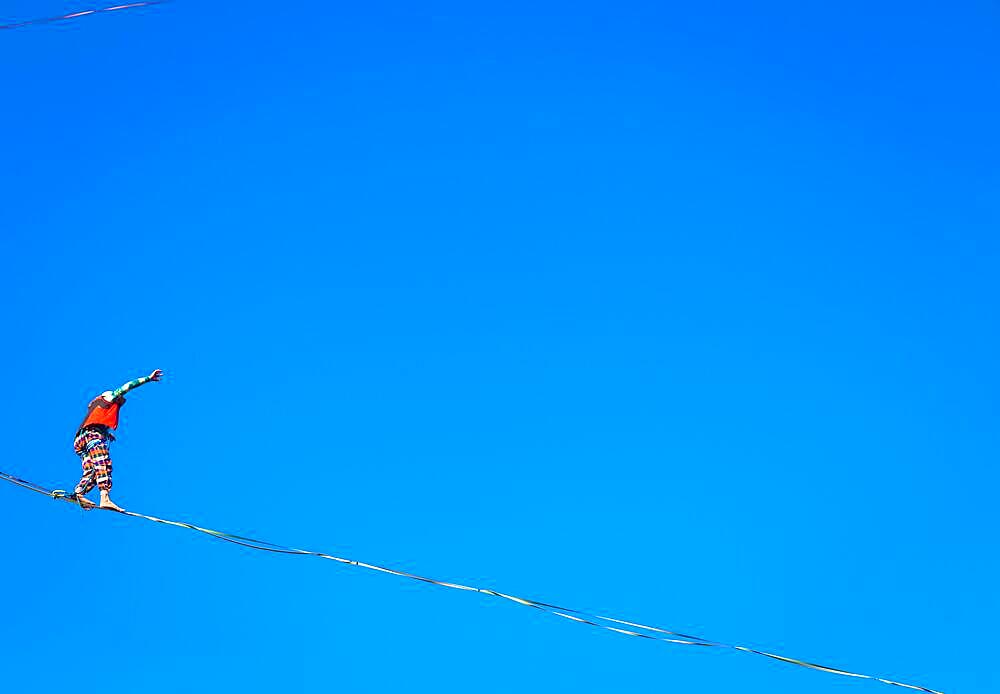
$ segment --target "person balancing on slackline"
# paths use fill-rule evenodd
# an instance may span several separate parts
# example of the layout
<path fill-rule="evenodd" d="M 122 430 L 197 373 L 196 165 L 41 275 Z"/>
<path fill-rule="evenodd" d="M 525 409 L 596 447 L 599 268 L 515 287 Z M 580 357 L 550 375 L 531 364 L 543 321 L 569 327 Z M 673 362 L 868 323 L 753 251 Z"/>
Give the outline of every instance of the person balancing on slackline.
<path fill-rule="evenodd" d="M 131 390 L 152 381 L 160 381 L 163 375 L 162 370 L 156 369 L 149 375 L 131 381 L 112 391 L 106 391 L 89 402 L 87 414 L 77 431 L 74 442 L 74 450 L 82 461 L 83 475 L 74 492 L 73 496 L 82 508 L 89 510 L 98 505 L 85 497 L 96 485 L 100 490 L 99 508 L 117 511 L 124 511 L 112 501 L 109 494 L 112 486 L 112 463 L 109 450 L 110 443 L 116 439 L 113 433 L 119 422 L 119 412 L 126 400 L 124 395 Z"/>

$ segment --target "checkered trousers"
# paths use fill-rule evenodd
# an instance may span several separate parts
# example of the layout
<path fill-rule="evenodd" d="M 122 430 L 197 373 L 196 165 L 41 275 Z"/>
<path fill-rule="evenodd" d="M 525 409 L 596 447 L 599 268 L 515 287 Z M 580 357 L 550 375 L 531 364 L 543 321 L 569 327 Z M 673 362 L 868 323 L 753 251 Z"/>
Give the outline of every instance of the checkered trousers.
<path fill-rule="evenodd" d="M 107 433 L 94 428 L 85 428 L 78 433 L 74 441 L 74 450 L 81 459 L 83 468 L 83 475 L 75 490 L 76 495 L 85 495 L 96 486 L 101 490 L 110 490 L 112 486 L 112 463 L 109 449 L 110 439 Z"/>

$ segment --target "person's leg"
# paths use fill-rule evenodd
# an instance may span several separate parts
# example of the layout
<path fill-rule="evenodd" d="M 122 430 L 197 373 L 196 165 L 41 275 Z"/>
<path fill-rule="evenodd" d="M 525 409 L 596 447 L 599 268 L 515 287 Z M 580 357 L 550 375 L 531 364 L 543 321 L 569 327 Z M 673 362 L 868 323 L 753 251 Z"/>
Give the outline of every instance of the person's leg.
<path fill-rule="evenodd" d="M 96 485 L 95 472 L 95 466 L 87 454 L 82 457 L 83 472 L 83 476 L 75 488 L 74 493 L 78 502 L 83 508 L 88 509 L 92 508 L 96 505 L 84 496 L 91 491 Z"/>
<path fill-rule="evenodd" d="M 91 452 L 92 447 L 102 442 L 101 433 L 91 430 L 80 431 L 74 441 L 74 449 L 80 458 L 83 466 L 83 475 L 74 492 L 78 502 L 83 509 L 87 510 L 97 507 L 84 496 L 96 486 L 96 468 Z"/>
<path fill-rule="evenodd" d="M 100 490 L 100 508 L 109 510 L 122 511 L 123 509 L 110 500 L 110 490 L 112 486 L 112 463 L 107 443 L 103 440 L 90 448 L 90 456 L 94 464 L 97 485 Z"/>

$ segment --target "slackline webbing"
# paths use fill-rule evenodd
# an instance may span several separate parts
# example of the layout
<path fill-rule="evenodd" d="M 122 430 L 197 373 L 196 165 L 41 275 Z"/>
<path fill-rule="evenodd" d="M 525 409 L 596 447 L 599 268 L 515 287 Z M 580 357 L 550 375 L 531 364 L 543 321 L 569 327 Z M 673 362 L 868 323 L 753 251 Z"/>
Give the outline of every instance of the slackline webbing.
<path fill-rule="evenodd" d="M 192 530 L 220 540 L 257 550 L 285 554 L 312 556 L 444 587 L 497 597 L 570 620 L 627 636 L 674 644 L 735 650 L 760 656 L 814 670 L 855 678 L 870 680 L 931 694 L 944 694 L 939 691 L 924 687 L 821 665 L 740 645 L 718 642 L 661 628 L 601 615 L 507 594 L 494 590 L 438 580 L 399 570 L 319 552 L 294 548 L 207 528 L 184 522 L 165 519 L 125 510 L 119 513 L 123 515 Z M 0 478 L 31 491 L 74 504 L 78 503 L 72 495 L 59 490 L 52 490 L 1 471 Z"/>
<path fill-rule="evenodd" d="M 34 19 L 13 23 L 0 25 L 0 30 L 20 28 L 35 25 L 52 23 L 75 19 L 90 15 L 135 9 L 150 6 L 164 4 L 170 0 L 145 0 L 147 1 L 135 2 L 100 8 L 89 9 L 52 17 Z"/>

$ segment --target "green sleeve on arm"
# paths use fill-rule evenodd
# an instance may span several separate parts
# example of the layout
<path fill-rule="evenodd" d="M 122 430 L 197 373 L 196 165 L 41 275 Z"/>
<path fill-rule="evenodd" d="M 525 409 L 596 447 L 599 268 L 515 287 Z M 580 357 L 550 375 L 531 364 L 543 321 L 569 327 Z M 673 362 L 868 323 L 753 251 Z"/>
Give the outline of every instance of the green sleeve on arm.
<path fill-rule="evenodd" d="M 112 392 L 112 399 L 116 399 L 132 389 L 140 386 L 150 381 L 150 377 L 140 377 L 140 378 L 130 381 Z"/>

